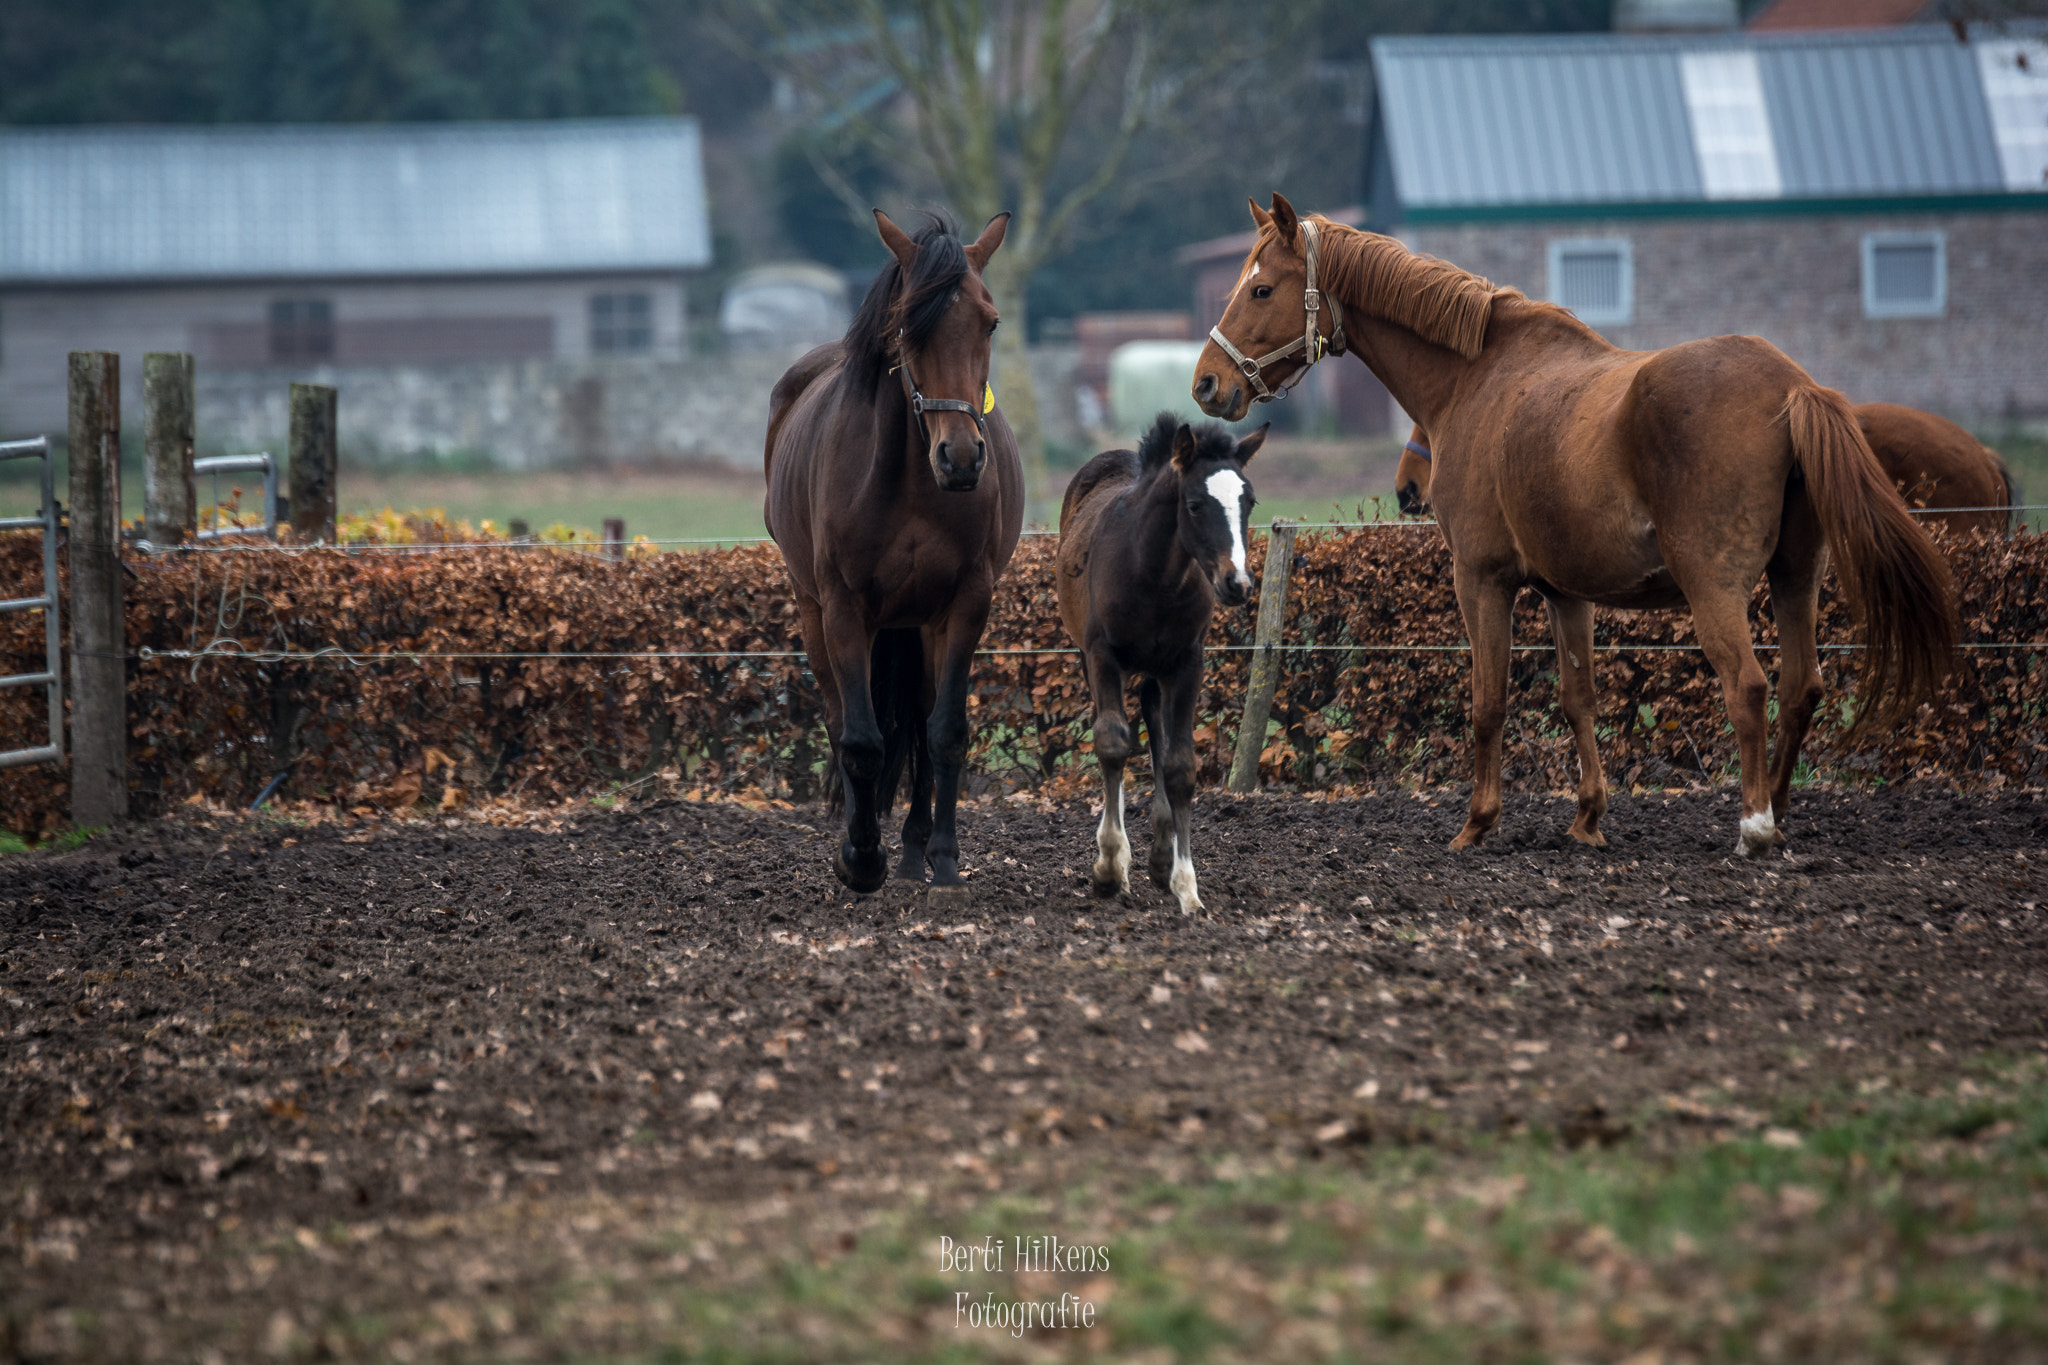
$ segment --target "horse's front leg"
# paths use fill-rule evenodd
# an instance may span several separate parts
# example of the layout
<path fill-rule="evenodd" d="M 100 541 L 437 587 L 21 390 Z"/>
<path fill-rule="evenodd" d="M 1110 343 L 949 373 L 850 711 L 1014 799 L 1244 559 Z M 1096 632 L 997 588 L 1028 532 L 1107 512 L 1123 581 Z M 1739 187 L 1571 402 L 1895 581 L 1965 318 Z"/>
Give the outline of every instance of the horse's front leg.
<path fill-rule="evenodd" d="M 1103 809 L 1097 832 L 1098 857 L 1092 871 L 1093 889 L 1098 896 L 1112 896 L 1129 889 L 1131 857 L 1124 816 L 1124 775 L 1132 744 L 1132 733 L 1123 709 L 1126 675 L 1107 650 L 1099 647 L 1083 657 L 1093 707 L 1092 740 L 1103 783 Z"/>
<path fill-rule="evenodd" d="M 1546 599 L 1561 681 L 1561 706 L 1575 738 L 1579 770 L 1577 789 L 1578 813 L 1569 833 L 1573 839 L 1595 847 L 1605 847 L 1607 842 L 1597 825 L 1607 809 L 1607 787 L 1598 752 L 1594 721 L 1596 707 L 1592 665 L 1593 612 L 1590 602 Z"/>
<path fill-rule="evenodd" d="M 1474 572 L 1454 572 L 1456 592 L 1472 649 L 1473 788 L 1467 822 L 1449 847 L 1460 850 L 1477 845 L 1498 822 L 1501 814 L 1502 734 L 1505 716 L 1514 587 Z"/>
<path fill-rule="evenodd" d="M 870 688 L 870 672 L 873 637 L 857 613 L 837 603 L 828 605 L 823 618 L 825 651 L 838 694 L 841 718 L 837 749 L 847 808 L 846 834 L 835 858 L 835 870 L 841 881 L 857 893 L 874 892 L 887 880 L 887 859 L 881 844 L 877 808 L 877 788 L 884 760 L 883 738 L 874 712 Z"/>
<path fill-rule="evenodd" d="M 935 700 L 928 720 L 928 738 L 935 781 L 934 819 L 931 838 L 926 849 L 935 887 L 960 885 L 956 808 L 970 735 L 966 704 L 972 659 L 986 623 L 991 595 L 986 587 L 980 592 L 964 588 L 941 629 L 926 631 L 927 658 L 934 661 L 938 676 Z"/>
<path fill-rule="evenodd" d="M 1141 693 L 1154 768 L 1155 787 L 1151 811 L 1153 838 L 1149 867 L 1154 882 L 1174 895 L 1184 916 L 1201 910 L 1191 846 L 1191 827 L 1195 782 L 1195 760 L 1193 740 L 1193 709 L 1200 689 L 1201 667 L 1199 651 L 1194 661 L 1158 683 L 1148 678 Z"/>

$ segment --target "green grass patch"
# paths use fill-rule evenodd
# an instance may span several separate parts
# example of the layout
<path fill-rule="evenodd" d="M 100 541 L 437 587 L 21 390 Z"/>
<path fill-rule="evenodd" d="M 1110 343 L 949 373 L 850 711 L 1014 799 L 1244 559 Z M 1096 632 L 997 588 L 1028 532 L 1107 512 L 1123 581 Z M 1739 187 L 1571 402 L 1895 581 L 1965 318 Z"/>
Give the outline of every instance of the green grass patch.
<path fill-rule="evenodd" d="M 103 825 L 63 830 L 36 842 L 31 843 L 12 831 L 0 830 L 0 856 L 23 854 L 60 854 L 76 850 L 104 830 Z"/>
<path fill-rule="evenodd" d="M 1420 1146 L 1332 1144 L 1319 1159 L 1210 1154 L 1172 1180 L 1108 1168 L 1047 1198 L 1012 1196 L 880 1214 L 838 1252 L 785 1248 L 702 1266 L 669 1292 L 643 1283 L 639 1321 L 668 1324 L 626 1359 L 967 1361 L 1053 1357 L 1185 1362 L 1250 1360 L 1416 1362 L 1655 1358 L 1700 1360 L 2022 1358 L 2048 1347 L 2048 1069 L 2038 1059 L 1986 1063 L 1938 1096 L 1806 1094 L 1777 1106 L 1781 1124 L 1720 1135 L 1643 1115 L 1634 1140 L 1574 1152 L 1543 1131 Z M 1106 1272 L 1020 1273 L 1011 1253 L 996 1270 L 945 1267 L 940 1244 L 1046 1235 L 1104 1250 Z M 1094 1305 L 1094 1329 L 1012 1331 L 966 1325 L 965 1303 L 1058 1303 L 1062 1292 Z M 617 1283 L 564 1286 L 554 1309 L 561 1325 L 580 1319 L 593 1293 L 622 1309 Z"/>

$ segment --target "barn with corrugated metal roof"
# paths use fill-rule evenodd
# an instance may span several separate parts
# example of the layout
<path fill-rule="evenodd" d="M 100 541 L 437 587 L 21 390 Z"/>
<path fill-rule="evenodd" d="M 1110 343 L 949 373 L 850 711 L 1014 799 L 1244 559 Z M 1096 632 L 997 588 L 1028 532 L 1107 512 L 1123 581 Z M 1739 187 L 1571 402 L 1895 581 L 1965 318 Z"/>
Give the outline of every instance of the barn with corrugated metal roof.
<path fill-rule="evenodd" d="M 129 403 L 139 401 L 140 352 L 191 351 L 204 371 L 313 370 L 336 367 L 436 367 L 618 355 L 676 359 L 685 352 L 684 274 L 710 263 L 711 248 L 698 126 L 689 118 L 406 126 L 14 129 L 0 132 L 0 417 L 10 431 L 63 430 L 66 351 L 102 348 L 129 356 Z"/>
<path fill-rule="evenodd" d="M 1858 401 L 1888 400 L 1946 413 L 1979 426 L 2048 420 L 2048 28 L 2014 25 L 1958 31 L 1947 25 L 1829 32 L 1378 39 L 1372 49 L 1377 99 L 1367 159 L 1368 225 L 1488 278 L 1567 305 L 1622 347 L 1648 349 L 1719 333 L 1758 333 Z"/>

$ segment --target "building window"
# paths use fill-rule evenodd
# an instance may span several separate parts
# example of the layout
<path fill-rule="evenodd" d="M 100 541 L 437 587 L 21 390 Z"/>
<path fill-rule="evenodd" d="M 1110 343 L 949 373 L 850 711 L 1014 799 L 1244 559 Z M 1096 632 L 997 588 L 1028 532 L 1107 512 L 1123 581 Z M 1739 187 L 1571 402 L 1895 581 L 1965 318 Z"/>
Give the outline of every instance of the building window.
<path fill-rule="evenodd" d="M 1946 295 L 1945 235 L 1940 231 L 1867 233 L 1862 237 L 1862 284 L 1865 315 L 1873 318 L 1941 316 L 1945 311 Z"/>
<path fill-rule="evenodd" d="M 1564 306 L 1589 325 L 1599 326 L 1631 323 L 1633 311 L 1633 267 L 1631 243 L 1625 238 L 1579 239 L 1555 239 L 1548 244 L 1549 295 L 1552 301 Z"/>
<path fill-rule="evenodd" d="M 331 361 L 335 355 L 332 303 L 323 299 L 273 300 L 269 314 L 269 352 L 272 362 Z"/>
<path fill-rule="evenodd" d="M 652 349 L 652 313 L 650 296 L 643 292 L 594 294 L 590 298 L 591 348 L 595 354 L 606 355 L 646 353 Z"/>

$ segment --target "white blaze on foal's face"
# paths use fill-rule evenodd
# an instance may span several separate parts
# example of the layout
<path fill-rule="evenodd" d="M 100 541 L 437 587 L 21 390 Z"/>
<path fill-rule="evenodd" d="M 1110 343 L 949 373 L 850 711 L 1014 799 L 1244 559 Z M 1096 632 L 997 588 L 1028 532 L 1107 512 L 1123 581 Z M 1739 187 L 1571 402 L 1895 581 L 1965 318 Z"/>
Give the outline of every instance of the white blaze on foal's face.
<path fill-rule="evenodd" d="M 1205 490 L 1221 509 L 1230 535 L 1230 558 L 1235 574 L 1248 581 L 1244 499 L 1247 493 L 1246 480 L 1236 470 L 1216 470 L 1203 481 Z"/>

